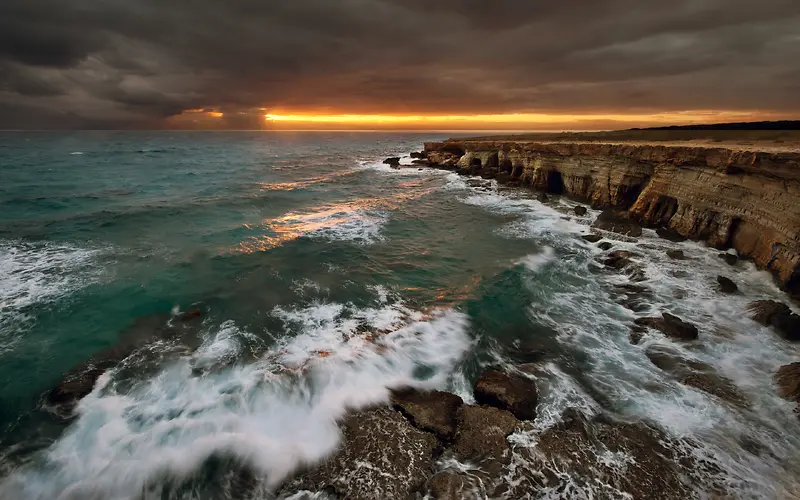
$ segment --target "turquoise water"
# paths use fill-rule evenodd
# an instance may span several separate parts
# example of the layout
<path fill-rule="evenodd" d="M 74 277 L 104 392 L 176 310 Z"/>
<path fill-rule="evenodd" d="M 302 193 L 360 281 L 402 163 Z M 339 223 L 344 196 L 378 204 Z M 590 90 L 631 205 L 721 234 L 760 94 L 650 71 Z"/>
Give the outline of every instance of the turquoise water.
<path fill-rule="evenodd" d="M 577 218 L 571 211 L 576 202 L 556 197 L 544 205 L 530 192 L 468 181 L 451 173 L 411 167 L 397 171 L 380 164 L 383 158 L 419 150 L 424 141 L 445 138 L 434 134 L 81 132 L 77 133 L 5 133 L 0 136 L 0 465 L 2 498 L 218 498 L 226 495 L 216 480 L 202 480 L 215 457 L 231 457 L 256 471 L 270 489 L 300 464 L 321 459 L 338 443 L 335 421 L 346 410 L 386 400 L 389 388 L 405 385 L 451 389 L 470 401 L 470 383 L 482 365 L 539 362 L 541 426 L 548 426 L 567 405 L 647 419 L 676 436 L 698 439 L 702 453 L 721 464 L 733 489 L 745 496 L 770 497 L 792 491 L 800 428 L 788 404 L 775 396 L 770 376 L 781 363 L 794 361 L 798 352 L 740 314 L 748 299 L 781 296 L 768 276 L 748 264 L 729 270 L 713 251 L 691 242 L 676 245 L 693 258 L 687 264 L 662 258 L 667 244 L 648 230 L 641 242 L 615 241 L 617 248 L 636 248 L 655 294 L 649 309 L 635 314 L 614 302 L 613 286 L 628 279 L 596 265 L 600 250 L 579 238 L 598 212 Z M 106 373 L 77 409 L 78 418 L 66 420 L 48 411 L 44 396 L 70 370 L 132 335 L 142 342 L 122 365 Z M 642 353 L 648 345 L 664 345 L 714 366 L 755 403 L 746 411 L 678 383 L 652 365 Z M 669 309 L 698 324 L 708 341 L 687 347 L 650 334 L 639 347 L 627 342 L 632 318 Z M 165 339 L 152 333 L 181 311 L 202 310 L 201 325 Z M 738 297 L 719 297 L 710 283 L 722 271 L 734 277 L 744 292 Z M 740 451 L 743 435 L 758 441 L 771 452 L 757 457 Z"/>

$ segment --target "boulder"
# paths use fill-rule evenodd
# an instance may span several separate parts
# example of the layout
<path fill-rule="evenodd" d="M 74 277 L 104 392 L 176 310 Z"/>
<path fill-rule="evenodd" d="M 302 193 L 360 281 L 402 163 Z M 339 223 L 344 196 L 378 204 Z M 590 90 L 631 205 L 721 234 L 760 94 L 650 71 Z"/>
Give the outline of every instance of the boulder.
<path fill-rule="evenodd" d="M 586 207 L 580 205 L 573 208 L 574 212 L 577 216 L 582 216 L 586 215 L 587 211 Z"/>
<path fill-rule="evenodd" d="M 636 325 L 645 326 L 658 330 L 670 337 L 680 340 L 695 340 L 698 336 L 698 329 L 693 325 L 684 321 L 680 318 L 664 311 L 661 318 L 651 317 L 637 318 L 634 322 Z"/>
<path fill-rule="evenodd" d="M 423 392 L 412 389 L 406 389 L 392 392 L 391 402 L 395 409 L 405 415 L 414 426 L 421 430 L 433 433 L 439 439 L 443 441 L 451 441 L 455 435 L 457 420 L 457 410 L 464 403 L 459 396 L 448 392 L 436 391 Z"/>
<path fill-rule="evenodd" d="M 586 241 L 592 243 L 596 243 L 603 239 L 603 236 L 598 234 L 588 234 L 586 235 L 582 235 L 581 237 Z"/>
<path fill-rule="evenodd" d="M 400 157 L 389 157 L 384 160 L 383 163 L 384 164 L 391 166 L 393 168 L 399 168 L 400 164 Z"/>
<path fill-rule="evenodd" d="M 607 209 L 601 213 L 595 221 L 592 226 L 598 229 L 609 231 L 632 237 L 639 237 L 642 233 L 642 228 L 640 224 L 628 218 L 625 212 L 618 211 L 611 209 Z"/>
<path fill-rule="evenodd" d="M 800 402 L 800 362 L 795 362 L 790 364 L 781 366 L 776 373 L 774 378 L 778 388 L 778 394 L 784 398 Z"/>
<path fill-rule="evenodd" d="M 718 256 L 723 259 L 726 263 L 732 266 L 737 264 L 738 258 L 735 254 L 725 252 L 718 254 Z"/>
<path fill-rule="evenodd" d="M 686 241 L 686 237 L 669 228 L 660 227 L 656 231 L 657 235 L 664 239 L 666 239 L 672 242 L 681 242 Z"/>
<path fill-rule="evenodd" d="M 728 294 L 733 294 L 738 292 L 738 287 L 733 281 L 726 277 L 721 275 L 717 277 L 717 282 L 719 286 L 719 290 L 723 293 Z"/>
<path fill-rule="evenodd" d="M 538 395 L 536 385 L 534 381 L 520 374 L 509 373 L 488 369 L 482 372 L 475 384 L 474 389 L 475 398 L 478 403 L 492 406 L 509 411 L 520 420 L 533 420 L 536 415 L 536 408 L 538 400 Z"/>
<path fill-rule="evenodd" d="M 371 500 L 376 498 L 411 499 L 424 487 L 434 460 L 434 452 L 438 445 L 435 437 L 412 426 L 400 413 L 388 408 L 380 408 L 351 414 L 341 423 L 342 441 L 337 451 L 322 463 L 308 470 L 287 484 L 283 489 L 288 492 L 302 490 L 334 492 L 338 497 L 356 500 Z"/>
<path fill-rule="evenodd" d="M 751 318 L 763 325 L 768 326 L 772 326 L 781 337 L 791 341 L 800 341 L 800 316 L 791 312 L 791 310 L 784 304 L 775 301 L 767 300 L 753 302 L 749 304 L 748 309 Z"/>
<path fill-rule="evenodd" d="M 773 300 L 758 300 L 750 303 L 747 308 L 750 318 L 764 326 L 770 326 L 772 320 L 776 315 L 783 314 L 791 314 L 790 308 L 784 304 Z"/>
<path fill-rule="evenodd" d="M 613 246 L 613 244 L 609 242 L 602 242 L 598 244 L 598 247 L 602 250 L 606 251 L 611 249 Z"/>
<path fill-rule="evenodd" d="M 683 251 L 675 249 L 676 250 L 668 250 L 666 251 L 666 255 L 672 259 L 679 260 L 683 260 L 685 259 L 685 255 Z"/>

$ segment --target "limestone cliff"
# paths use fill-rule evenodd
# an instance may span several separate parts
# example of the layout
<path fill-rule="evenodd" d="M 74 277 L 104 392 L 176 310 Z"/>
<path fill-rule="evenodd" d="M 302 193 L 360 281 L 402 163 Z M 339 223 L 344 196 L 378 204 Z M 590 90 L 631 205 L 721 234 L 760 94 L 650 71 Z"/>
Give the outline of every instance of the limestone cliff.
<path fill-rule="evenodd" d="M 474 140 L 425 143 L 426 156 L 432 166 L 529 185 L 537 189 L 564 194 L 587 200 L 596 208 L 613 207 L 626 209 L 630 217 L 646 225 L 667 227 L 689 238 L 705 241 L 718 248 L 732 247 L 762 268 L 771 270 L 789 293 L 800 298 L 800 154 L 748 151 L 719 148 L 620 143 L 540 142 Z"/>

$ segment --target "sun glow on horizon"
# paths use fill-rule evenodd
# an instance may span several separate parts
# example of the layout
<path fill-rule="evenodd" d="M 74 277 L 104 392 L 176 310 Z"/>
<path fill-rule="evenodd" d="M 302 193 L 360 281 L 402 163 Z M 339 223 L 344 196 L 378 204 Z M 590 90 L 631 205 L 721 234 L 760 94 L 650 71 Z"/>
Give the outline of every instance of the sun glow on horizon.
<path fill-rule="evenodd" d="M 720 121 L 733 121 L 769 118 L 768 113 L 762 113 L 731 111 L 693 110 L 655 113 L 565 114 L 530 113 L 431 115 L 414 114 L 404 115 L 382 114 L 332 114 L 268 113 L 264 115 L 266 121 L 275 125 L 290 124 L 324 125 L 329 126 L 344 125 L 373 126 L 418 126 L 422 127 L 455 125 L 460 126 L 480 125 L 485 126 L 533 126 L 609 122 L 663 124 L 688 123 L 704 123 Z"/>

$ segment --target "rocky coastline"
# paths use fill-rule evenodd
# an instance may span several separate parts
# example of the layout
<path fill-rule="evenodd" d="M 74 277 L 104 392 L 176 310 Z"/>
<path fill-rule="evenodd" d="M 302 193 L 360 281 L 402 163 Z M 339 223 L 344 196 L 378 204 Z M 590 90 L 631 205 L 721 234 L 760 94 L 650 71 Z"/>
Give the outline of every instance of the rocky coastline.
<path fill-rule="evenodd" d="M 767 152 L 708 147 L 695 147 L 632 143 L 495 141 L 491 140 L 448 140 L 443 142 L 429 142 L 424 145 L 425 158 L 431 167 L 453 170 L 465 175 L 475 175 L 514 185 L 525 185 L 544 192 L 562 194 L 585 201 L 595 208 L 614 209 L 618 220 L 628 219 L 645 226 L 659 228 L 685 238 L 703 241 L 719 249 L 734 248 L 742 258 L 751 259 L 758 267 L 772 272 L 784 290 L 796 300 L 800 297 L 800 188 L 800 154 L 793 152 Z"/>

